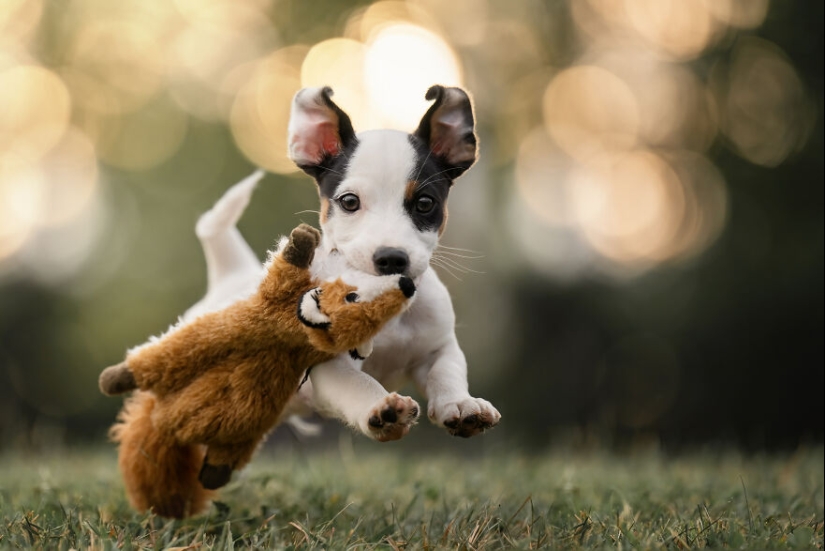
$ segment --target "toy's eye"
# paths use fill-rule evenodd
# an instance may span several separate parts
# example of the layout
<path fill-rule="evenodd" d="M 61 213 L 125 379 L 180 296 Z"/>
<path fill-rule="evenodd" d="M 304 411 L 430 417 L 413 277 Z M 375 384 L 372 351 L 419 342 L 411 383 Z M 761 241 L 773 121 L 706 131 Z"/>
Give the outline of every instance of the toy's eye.
<path fill-rule="evenodd" d="M 350 292 L 352 293 L 347 294 L 345 298 L 346 302 L 351 303 L 357 302 L 359 298 L 358 294 L 354 292 Z"/>
<path fill-rule="evenodd" d="M 360 200 L 358 196 L 352 193 L 345 193 L 336 200 L 344 211 L 353 212 L 357 211 L 360 207 Z"/>
<path fill-rule="evenodd" d="M 435 205 L 435 201 L 432 197 L 425 195 L 421 195 L 417 200 L 415 206 L 416 211 L 423 214 L 426 214 L 432 211 Z"/>

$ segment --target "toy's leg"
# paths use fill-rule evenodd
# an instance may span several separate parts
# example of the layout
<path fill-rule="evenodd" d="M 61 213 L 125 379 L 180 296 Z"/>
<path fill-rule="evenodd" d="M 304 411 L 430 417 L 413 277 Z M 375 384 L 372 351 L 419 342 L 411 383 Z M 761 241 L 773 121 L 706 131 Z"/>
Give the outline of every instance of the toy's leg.
<path fill-rule="evenodd" d="M 306 382 L 311 385 L 306 391 L 312 390 L 313 404 L 320 412 L 339 418 L 369 437 L 382 442 L 400 439 L 407 434 L 412 426 L 416 423 L 420 409 L 418 405 L 412 398 L 388 392 L 372 377 L 362 372 L 347 355 L 341 355 L 330 361 L 315 366 L 310 373 L 310 381 Z"/>
<path fill-rule="evenodd" d="M 497 424 L 501 416 L 494 406 L 484 399 L 472 397 L 468 391 L 466 360 L 463 353 L 455 340 L 450 345 L 446 346 L 430 368 L 413 374 L 417 384 L 426 391 L 428 398 L 428 416 L 432 422 L 445 428 L 452 436 L 469 437 L 481 433 Z"/>
<path fill-rule="evenodd" d="M 99 388 L 104 395 L 111 396 L 121 394 L 137 388 L 137 384 L 134 375 L 125 361 L 121 363 L 107 368 L 103 371 L 99 377 Z"/>
<path fill-rule="evenodd" d="M 247 442 L 221 446 L 209 446 L 198 478 L 205 489 L 213 490 L 221 487 L 229 483 L 233 471 L 243 468 L 251 459 L 261 441 L 253 440 Z"/>
<path fill-rule="evenodd" d="M 235 226 L 246 209 L 258 181 L 264 176 L 264 172 L 259 170 L 227 190 L 211 209 L 202 215 L 196 224 L 196 233 L 202 245 L 207 265 L 207 294 L 202 300 L 187 311 L 182 318 L 186 320 L 191 319 L 197 315 L 220 308 L 231 302 L 233 298 L 252 290 L 259 282 L 262 274 L 261 263 Z"/>

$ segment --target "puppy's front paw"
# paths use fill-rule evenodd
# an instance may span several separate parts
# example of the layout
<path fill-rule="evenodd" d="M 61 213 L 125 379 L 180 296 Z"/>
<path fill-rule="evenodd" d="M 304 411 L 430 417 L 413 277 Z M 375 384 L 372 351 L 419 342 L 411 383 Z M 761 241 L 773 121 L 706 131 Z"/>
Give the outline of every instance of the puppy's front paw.
<path fill-rule="evenodd" d="M 420 409 L 416 401 L 409 397 L 399 395 L 393 392 L 377 402 L 368 412 L 365 433 L 376 440 L 382 442 L 397 440 L 405 436 L 417 421 Z"/>
<path fill-rule="evenodd" d="M 487 401 L 483 399 L 470 397 L 465 399 L 440 403 L 436 400 L 431 402 L 428 411 L 428 415 L 432 422 L 445 428 L 451 435 L 466 438 L 479 434 L 497 425 L 501 417 L 500 413 Z"/>
<path fill-rule="evenodd" d="M 284 260 L 291 264 L 300 268 L 307 268 L 311 264 L 314 254 L 316 248 L 320 242 L 320 232 L 315 228 L 306 224 L 302 224 L 291 231 L 288 243 L 283 252 Z"/>

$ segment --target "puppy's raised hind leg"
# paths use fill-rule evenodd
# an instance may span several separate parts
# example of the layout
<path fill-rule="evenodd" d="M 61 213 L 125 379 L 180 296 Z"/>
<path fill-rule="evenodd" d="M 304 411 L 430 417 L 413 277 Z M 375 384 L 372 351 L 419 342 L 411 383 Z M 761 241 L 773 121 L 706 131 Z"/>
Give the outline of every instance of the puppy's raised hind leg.
<path fill-rule="evenodd" d="M 261 265 L 260 261 L 240 234 L 236 225 L 249 203 L 255 187 L 265 174 L 263 170 L 258 170 L 240 182 L 231 187 L 215 204 L 212 208 L 200 217 L 196 226 L 196 233 L 203 247 L 207 265 L 209 290 L 218 285 L 226 278 L 234 274 L 239 270 L 245 270 L 253 267 L 256 271 Z"/>
<path fill-rule="evenodd" d="M 248 205 L 255 187 L 265 174 L 263 170 L 258 170 L 226 191 L 213 207 L 199 218 L 195 230 L 203 249 L 207 266 L 207 292 L 204 298 L 184 314 L 184 319 L 190 319 L 200 314 L 226 306 L 241 295 L 255 288 L 262 274 L 260 261 L 235 226 Z"/>

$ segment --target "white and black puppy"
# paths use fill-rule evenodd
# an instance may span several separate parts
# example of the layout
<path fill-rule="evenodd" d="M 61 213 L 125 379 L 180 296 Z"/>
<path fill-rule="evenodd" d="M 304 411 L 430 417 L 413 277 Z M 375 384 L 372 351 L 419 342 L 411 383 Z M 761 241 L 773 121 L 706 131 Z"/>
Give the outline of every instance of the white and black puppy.
<path fill-rule="evenodd" d="M 466 360 L 454 334 L 455 317 L 448 292 L 429 264 L 447 220 L 447 198 L 454 180 L 475 162 L 477 147 L 472 106 L 468 96 L 462 89 L 432 86 L 425 97 L 434 101 L 413 134 L 391 130 L 374 130 L 356 134 L 349 117 L 332 101 L 330 88 L 306 88 L 295 95 L 289 127 L 289 157 L 316 181 L 321 202 L 320 221 L 323 237 L 312 268 L 318 279 L 334 278 L 343 258 L 347 267 L 371 275 L 405 274 L 415 280 L 418 295 L 409 309 L 387 325 L 374 340 L 372 354 L 364 360 L 345 355 L 314 367 L 289 409 L 296 414 L 307 407 L 338 418 L 379 442 L 402 438 L 416 421 L 420 410 L 415 400 L 390 391 L 412 379 L 427 398 L 429 419 L 455 436 L 470 437 L 498 424 L 501 415 L 488 401 L 469 395 Z M 261 174 L 256 174 L 230 189 L 198 222 L 197 231 L 207 257 L 209 288 L 205 298 L 186 313 L 186 317 L 217 308 L 246 293 L 260 279 L 261 265 L 235 227 Z"/>

